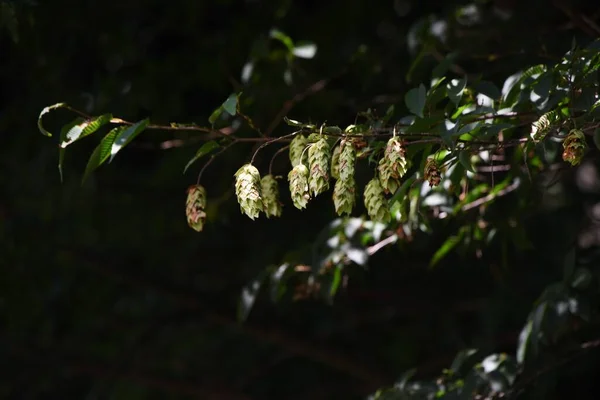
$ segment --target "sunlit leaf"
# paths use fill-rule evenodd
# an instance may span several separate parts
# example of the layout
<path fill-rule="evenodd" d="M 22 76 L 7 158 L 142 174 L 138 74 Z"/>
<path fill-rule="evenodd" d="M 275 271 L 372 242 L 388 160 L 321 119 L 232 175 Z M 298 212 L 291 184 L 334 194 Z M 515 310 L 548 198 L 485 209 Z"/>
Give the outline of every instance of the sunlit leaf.
<path fill-rule="evenodd" d="M 116 154 L 124 147 L 128 144 L 147 127 L 149 123 L 149 119 L 144 119 L 134 124 L 119 132 L 114 141 L 111 148 L 111 152 L 109 162 L 112 162 Z"/>
<path fill-rule="evenodd" d="M 316 44 L 312 43 L 306 43 L 304 44 L 300 44 L 297 46 L 293 48 L 292 53 L 297 57 L 305 59 L 311 59 L 316 55 L 317 49 L 317 48 Z"/>
<path fill-rule="evenodd" d="M 454 104 L 458 105 L 461 101 L 464 90 L 466 88 L 467 80 L 464 78 L 460 79 L 454 79 L 446 85 L 448 95 L 450 99 Z"/>
<path fill-rule="evenodd" d="M 86 181 L 92 173 L 95 170 L 105 162 L 110 156 L 112 147 L 116 137 L 123 131 L 129 127 L 125 126 L 120 126 L 115 128 L 114 128 L 103 138 L 99 144 L 95 149 L 91 155 L 86 166 L 82 180 L 82 183 Z"/>
<path fill-rule="evenodd" d="M 59 137 L 60 142 L 63 142 L 66 138 L 69 131 L 74 127 L 79 125 L 85 121 L 82 117 L 77 117 L 72 121 L 62 127 Z M 63 180 L 63 167 L 65 155 L 66 151 L 65 148 L 59 146 L 59 154 L 58 167 L 61 183 Z"/>
<path fill-rule="evenodd" d="M 112 114 L 105 114 L 91 120 L 85 121 L 70 128 L 61 142 L 60 145 L 61 148 L 65 148 L 76 141 L 81 139 L 95 132 L 100 128 L 110 122 L 112 118 Z"/>
<path fill-rule="evenodd" d="M 220 146 L 217 142 L 213 140 L 205 143 L 200 147 L 192 159 L 190 159 L 188 163 L 186 165 L 183 172 L 184 174 L 191 165 L 205 155 L 220 147 Z"/>
<path fill-rule="evenodd" d="M 58 103 L 44 108 L 40 113 L 38 118 L 37 125 L 40 132 L 46 136 L 50 137 L 53 135 L 43 127 L 42 123 L 42 119 L 45 114 L 51 111 L 60 108 L 69 106 L 65 103 Z"/>

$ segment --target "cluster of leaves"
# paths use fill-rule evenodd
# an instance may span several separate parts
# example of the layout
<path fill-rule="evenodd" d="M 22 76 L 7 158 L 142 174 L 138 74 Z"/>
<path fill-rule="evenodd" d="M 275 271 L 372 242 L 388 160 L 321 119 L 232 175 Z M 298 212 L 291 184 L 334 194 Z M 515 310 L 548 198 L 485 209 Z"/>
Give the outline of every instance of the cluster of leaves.
<path fill-rule="evenodd" d="M 448 369 L 443 370 L 442 375 L 431 381 L 410 381 L 417 371 L 413 369 L 406 372 L 393 387 L 379 390 L 368 399 L 373 400 L 418 399 L 490 399 L 513 398 L 521 394 L 542 375 L 560 368 L 587 349 L 600 346 L 600 341 L 596 340 L 586 341 L 582 344 L 572 341 L 566 345 L 567 351 L 559 351 L 561 344 L 565 344 L 565 339 L 583 329 L 584 323 L 593 326 L 599 322 L 599 287 L 593 271 L 581 265 L 576 267 L 575 253 L 571 252 L 565 261 L 564 279 L 547 287 L 535 304 L 521 332 L 515 355 L 502 354 L 492 354 L 483 358 L 477 350 L 471 349 L 460 351 Z"/>

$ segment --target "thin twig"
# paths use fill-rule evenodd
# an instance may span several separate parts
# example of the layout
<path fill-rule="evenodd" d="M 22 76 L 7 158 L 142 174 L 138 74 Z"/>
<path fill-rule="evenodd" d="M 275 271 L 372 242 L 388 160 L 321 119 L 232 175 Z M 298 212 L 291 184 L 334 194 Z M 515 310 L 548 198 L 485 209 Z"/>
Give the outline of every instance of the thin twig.
<path fill-rule="evenodd" d="M 463 206 L 461 211 L 467 211 L 477 207 L 493 200 L 498 197 L 503 196 L 517 189 L 520 185 L 520 181 L 516 180 L 515 182 L 503 189 L 495 193 L 491 193 L 485 196 Z"/>
<path fill-rule="evenodd" d="M 260 150 L 268 145 L 273 143 L 284 139 L 288 139 L 303 131 L 299 130 L 301 131 L 296 131 L 290 134 L 268 140 L 268 141 L 260 145 L 254 153 L 251 159 L 250 164 L 253 164 L 256 156 Z"/>
<path fill-rule="evenodd" d="M 310 95 L 314 94 L 322 90 L 328 83 L 330 79 L 321 79 L 311 85 L 301 93 L 297 93 L 292 99 L 285 102 L 282 107 L 278 113 L 269 125 L 265 132 L 265 136 L 270 136 L 270 135 L 285 116 L 292 110 L 295 105 L 303 100 Z"/>
<path fill-rule="evenodd" d="M 212 163 L 215 158 L 227 150 L 239 141 L 238 139 L 234 139 L 234 141 L 233 141 L 216 153 L 212 155 L 209 159 L 204 165 L 200 171 L 197 178 L 197 184 L 199 184 L 201 179 L 201 177 L 205 169 Z"/>
<path fill-rule="evenodd" d="M 269 164 L 269 174 L 272 175 L 272 169 L 275 158 L 282 153 L 288 149 L 289 149 L 289 145 L 286 146 L 278 150 L 273 156 Z"/>

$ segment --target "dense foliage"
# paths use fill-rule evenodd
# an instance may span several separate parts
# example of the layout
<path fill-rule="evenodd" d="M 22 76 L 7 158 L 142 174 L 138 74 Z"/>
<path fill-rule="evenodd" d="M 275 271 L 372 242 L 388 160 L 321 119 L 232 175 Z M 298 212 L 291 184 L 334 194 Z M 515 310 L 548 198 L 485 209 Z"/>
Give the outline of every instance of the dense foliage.
<path fill-rule="evenodd" d="M 24 31 L 26 43 L 35 44 L 52 22 L 40 4 L 0 2 L 14 53 L 43 60 L 22 82 L 39 75 L 51 83 L 65 65 L 48 59 L 72 52 L 88 62 L 103 60 L 106 69 L 91 79 L 74 63 L 75 82 L 50 96 L 67 102 L 38 108 L 38 129 L 47 136 L 57 136 L 60 185 L 46 170 L 35 169 L 56 199 L 26 225 L 5 224 L 6 252 L 15 264 L 7 282 L 25 289 L 8 291 L 6 305 L 34 291 L 40 304 L 59 302 L 63 308 L 41 315 L 30 306 L 6 308 L 10 322 L 8 355 L 19 365 L 46 366 L 36 358 L 47 352 L 67 389 L 43 379 L 24 389 L 17 376 L 3 388 L 7 396 L 67 395 L 141 398 L 184 395 L 201 398 L 354 398 L 370 394 L 372 399 L 561 398 L 564 392 L 582 398 L 591 394 L 594 370 L 598 367 L 600 289 L 596 214 L 600 184 L 597 161 L 600 144 L 600 34 L 593 2 L 571 5 L 557 1 L 547 8 L 504 1 L 433 5 L 401 0 L 366 8 L 366 2 L 342 8 L 309 3 L 279 2 L 255 10 L 261 23 L 254 27 L 245 12 L 260 4 L 235 5 L 225 1 L 213 6 L 182 4 L 176 16 L 162 16 L 160 3 L 146 8 L 146 13 L 129 21 L 109 35 L 92 25 L 89 39 L 99 38 L 93 58 L 53 43 L 52 51 L 21 43 L 22 21 L 36 21 Z M 24 238 L 35 220 L 53 240 L 31 255 L 15 238 Z M 194 49 L 213 50 L 218 41 L 220 53 L 200 62 L 205 72 L 189 71 L 185 65 Z M 233 15 L 223 28 L 203 21 L 203 35 L 193 31 L 202 12 Z M 23 268 L 48 257 L 49 267 L 39 289 Z M 67 167 L 69 153 L 86 163 L 80 179 Z M 70 146 L 89 136 L 100 136 L 87 153 Z M 78 106 L 73 91 L 95 82 Z M 306 31 L 296 25 L 309 15 L 316 28 Z M 137 322 L 130 326 L 110 328 L 114 318 Z M 118 357 L 125 347 L 138 356 L 131 362 Z M 97 272 L 114 280 L 96 287 Z M 1 121 L 11 121 L 15 108 L 6 107 Z M 143 290 L 140 294 L 124 292 L 123 283 Z M 148 150 L 168 150 L 168 155 L 147 156 Z M 158 14 L 166 27 L 148 24 Z M 12 216 L 27 206 L 8 205 Z M 138 41 L 118 41 L 135 31 Z M 68 12 L 90 12 L 88 3 Z M 19 65 L 4 61 L 4 69 L 16 71 Z M 50 97 L 35 93 L 35 106 Z M 107 366 L 89 365 L 89 359 L 101 359 Z M 105 368 L 119 364 L 120 377 Z M 86 304 L 70 304 L 74 293 Z M 10 148 L 25 150 L 16 138 Z M 76 353 L 62 347 L 75 342 Z M 338 352 L 347 347 L 356 358 Z M 105 310 L 100 301 L 116 302 Z M 212 365 L 226 355 L 223 366 Z M 71 375 L 92 377 L 75 381 Z M 81 264 L 96 272 L 82 272 Z"/>

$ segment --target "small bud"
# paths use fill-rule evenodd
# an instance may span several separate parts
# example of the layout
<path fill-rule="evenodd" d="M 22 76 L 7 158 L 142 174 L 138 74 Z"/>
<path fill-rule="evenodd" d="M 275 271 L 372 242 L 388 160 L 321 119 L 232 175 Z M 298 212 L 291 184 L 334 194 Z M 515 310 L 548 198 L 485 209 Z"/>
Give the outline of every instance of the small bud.
<path fill-rule="evenodd" d="M 584 133 L 580 130 L 574 129 L 569 132 L 563 143 L 564 151 L 562 155 L 563 160 L 570 163 L 573 166 L 578 165 L 581 161 L 585 153 L 587 146 Z"/>
<path fill-rule="evenodd" d="M 401 141 L 394 137 L 388 140 L 385 150 L 384 155 L 381 159 L 378 166 L 380 183 L 383 189 L 386 193 L 393 193 L 399 188 L 399 179 L 403 177 L 406 172 L 408 167 L 406 158 L 405 157 L 405 150 Z"/>
<path fill-rule="evenodd" d="M 364 203 L 370 218 L 374 221 L 384 223 L 389 223 L 391 220 L 391 215 L 387 205 L 387 202 L 384 196 L 384 192 L 379 179 L 375 177 L 368 182 L 365 188 L 364 195 Z"/>
<path fill-rule="evenodd" d="M 299 164 L 307 164 L 307 155 L 305 149 L 308 143 L 307 138 L 303 135 L 299 134 L 294 137 L 290 143 L 289 148 L 289 156 L 292 166 L 293 167 Z"/>
<path fill-rule="evenodd" d="M 260 213 L 264 208 L 262 200 L 261 191 L 260 175 L 258 170 L 250 164 L 245 164 L 235 173 L 236 181 L 235 186 L 236 194 L 242 213 L 244 213 L 253 220 L 258 217 Z"/>
<path fill-rule="evenodd" d="M 204 187 L 200 185 L 192 185 L 187 189 L 186 210 L 186 214 L 188 225 L 193 229 L 199 232 L 202 231 L 204 223 L 206 219 L 206 214 L 205 210 L 206 206 L 206 191 Z"/>
<path fill-rule="evenodd" d="M 309 187 L 314 196 L 315 196 L 329 189 L 329 174 L 330 152 L 330 147 L 325 137 L 321 136 L 319 140 L 312 144 L 310 146 L 308 150 L 309 168 Z"/>
<path fill-rule="evenodd" d="M 276 217 L 280 217 L 282 212 L 282 206 L 279 200 L 279 192 L 278 183 L 272 175 L 265 175 L 261 180 L 261 185 L 262 199 L 266 216 L 269 218 L 272 216 Z"/>
<path fill-rule="evenodd" d="M 303 164 L 298 164 L 289 172 L 288 177 L 291 198 L 295 207 L 299 209 L 305 209 L 310 198 L 309 191 L 309 172 L 307 167 Z"/>

